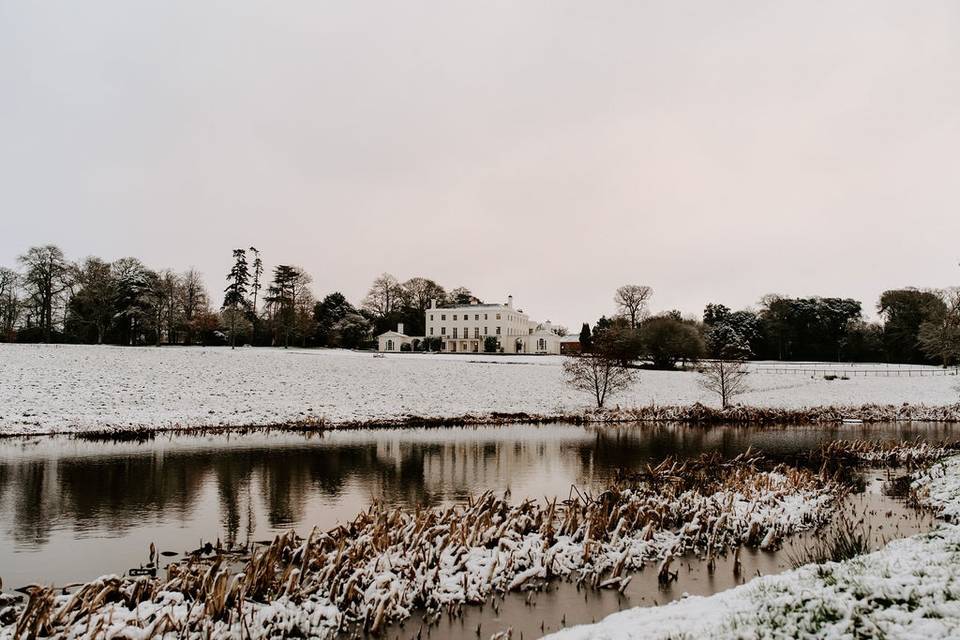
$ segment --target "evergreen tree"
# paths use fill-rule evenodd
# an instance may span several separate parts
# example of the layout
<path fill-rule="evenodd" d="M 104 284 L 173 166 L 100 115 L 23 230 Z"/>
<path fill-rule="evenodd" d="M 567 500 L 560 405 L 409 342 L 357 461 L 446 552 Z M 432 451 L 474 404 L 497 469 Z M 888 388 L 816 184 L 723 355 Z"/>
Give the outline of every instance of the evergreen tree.
<path fill-rule="evenodd" d="M 581 331 L 579 335 L 579 340 L 582 352 L 589 352 L 592 348 L 592 337 L 589 323 L 583 323 Z"/>
<path fill-rule="evenodd" d="M 231 333 L 230 337 L 231 349 L 235 348 L 236 318 L 239 308 L 245 305 L 249 276 L 248 264 L 245 251 L 241 249 L 234 249 L 233 254 L 235 262 L 227 277 L 228 286 L 225 290 L 225 295 L 222 309 L 231 309 L 230 319 Z"/>
<path fill-rule="evenodd" d="M 315 325 L 315 338 L 319 346 L 330 346 L 333 327 L 348 315 L 357 311 L 340 292 L 334 292 L 324 297 L 322 301 L 315 303 L 313 311 L 313 317 Z"/>
<path fill-rule="evenodd" d="M 112 262 L 111 269 L 116 280 L 115 299 L 115 319 L 121 344 L 137 345 L 143 341 L 146 327 L 152 315 L 149 298 L 150 272 L 137 258 L 127 257 Z"/>
<path fill-rule="evenodd" d="M 262 263 L 259 252 L 255 247 L 251 246 L 248 250 L 253 253 L 254 257 L 252 265 L 253 270 L 251 288 L 251 318 L 253 329 L 253 343 L 256 344 L 256 337 L 258 321 L 258 311 L 257 307 L 258 299 L 258 293 L 261 289 Z"/>
<path fill-rule="evenodd" d="M 274 270 L 273 281 L 267 290 L 267 295 L 265 299 L 271 308 L 273 322 L 276 334 L 282 335 L 284 347 L 289 347 L 290 336 L 295 320 L 295 299 L 297 282 L 301 275 L 297 268 L 289 265 L 278 265 Z"/>

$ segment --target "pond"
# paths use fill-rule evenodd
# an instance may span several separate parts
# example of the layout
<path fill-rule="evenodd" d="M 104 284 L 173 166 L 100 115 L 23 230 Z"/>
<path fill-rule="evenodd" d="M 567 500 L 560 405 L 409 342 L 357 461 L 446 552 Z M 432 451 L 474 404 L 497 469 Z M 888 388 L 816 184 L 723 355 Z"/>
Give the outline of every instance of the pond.
<path fill-rule="evenodd" d="M 552 424 L 497 427 L 336 431 L 308 434 L 262 430 L 184 435 L 162 434 L 144 442 L 89 441 L 66 436 L 0 440 L 0 577 L 7 588 L 35 582 L 59 585 L 127 570 L 145 563 L 150 542 L 163 551 L 182 553 L 218 539 L 228 545 L 265 539 L 292 527 L 303 533 L 315 525 L 325 529 L 350 519 L 375 500 L 407 506 L 446 504 L 486 490 L 509 491 L 513 499 L 566 496 L 572 485 L 587 488 L 604 485 L 619 469 L 632 469 L 669 455 L 685 457 L 715 450 L 729 457 L 752 447 L 779 454 L 803 451 L 831 439 L 940 440 L 958 437 L 958 426 L 925 424 L 816 426 L 772 428 L 716 427 L 707 429 L 672 425 L 585 426 Z"/>

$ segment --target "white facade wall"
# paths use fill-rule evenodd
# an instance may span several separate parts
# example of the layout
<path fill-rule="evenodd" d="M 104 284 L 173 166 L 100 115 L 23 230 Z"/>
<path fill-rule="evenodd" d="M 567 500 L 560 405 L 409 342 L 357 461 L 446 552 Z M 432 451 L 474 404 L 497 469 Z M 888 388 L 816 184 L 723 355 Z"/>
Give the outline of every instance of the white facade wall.
<path fill-rule="evenodd" d="M 413 338 L 397 332 L 387 332 L 378 336 L 378 350 L 381 352 L 398 352 L 402 350 L 402 344 L 412 344 Z"/>
<path fill-rule="evenodd" d="M 492 336 L 497 338 L 504 353 L 537 353 L 536 346 L 545 346 L 532 339 L 531 333 L 539 324 L 531 321 L 526 314 L 514 308 L 510 302 L 506 304 L 493 304 L 462 305 L 454 307 L 430 308 L 425 311 L 425 338 L 440 338 L 442 342 L 442 350 L 450 352 L 483 352 L 485 337 Z M 559 353 L 559 338 L 556 339 L 542 353 Z"/>

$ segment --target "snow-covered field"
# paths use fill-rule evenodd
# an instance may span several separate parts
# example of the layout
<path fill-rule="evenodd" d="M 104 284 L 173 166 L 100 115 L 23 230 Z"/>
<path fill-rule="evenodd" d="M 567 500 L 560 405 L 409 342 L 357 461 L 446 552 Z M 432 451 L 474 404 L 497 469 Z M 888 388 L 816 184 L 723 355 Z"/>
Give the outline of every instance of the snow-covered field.
<path fill-rule="evenodd" d="M 661 607 L 636 608 L 614 614 L 596 624 L 573 627 L 548 636 L 549 640 L 632 640 L 660 638 L 859 638 L 960 638 L 960 524 L 943 524 L 932 532 L 889 543 L 882 550 L 844 562 L 809 565 L 789 573 L 758 578 L 742 586 L 708 597 L 692 597 Z M 936 464 L 929 472 L 919 473 L 915 488 L 923 490 L 922 498 L 944 518 L 955 522 L 960 510 L 960 456 Z"/>
<path fill-rule="evenodd" d="M 399 354 L 376 358 L 372 354 L 335 350 L 176 348 L 1 344 L 0 349 L 0 433 L 38 433 L 114 427 L 233 426 L 262 425 L 321 418 L 332 423 L 400 418 L 406 415 L 444 417 L 497 412 L 553 414 L 575 412 L 590 406 L 590 399 L 563 384 L 561 357 Z M 828 381 L 819 377 L 758 371 L 750 377 L 751 391 L 737 399 L 744 404 L 768 407 L 791 407 L 883 403 L 950 404 L 959 399 L 957 376 L 865 377 Z M 699 387 L 696 373 L 643 371 L 633 389 L 613 398 L 611 403 L 626 407 L 656 405 L 718 404 Z"/>

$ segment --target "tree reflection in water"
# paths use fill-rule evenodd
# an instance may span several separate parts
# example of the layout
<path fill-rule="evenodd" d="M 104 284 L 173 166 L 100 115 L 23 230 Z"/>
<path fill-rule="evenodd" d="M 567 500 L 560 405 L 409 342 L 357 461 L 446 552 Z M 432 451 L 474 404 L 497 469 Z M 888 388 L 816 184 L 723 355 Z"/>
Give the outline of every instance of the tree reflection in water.
<path fill-rule="evenodd" d="M 219 537 L 227 546 L 272 536 L 277 531 L 292 527 L 304 532 L 316 524 L 325 529 L 351 517 L 375 500 L 407 506 L 430 505 L 463 499 L 488 489 L 511 490 L 515 499 L 567 494 L 571 483 L 589 487 L 606 481 L 620 468 L 632 469 L 669 455 L 692 456 L 715 450 L 732 456 L 752 446 L 784 453 L 806 449 L 833 438 L 910 439 L 921 436 L 933 441 L 956 436 L 956 428 L 947 425 L 767 428 L 694 428 L 671 425 L 626 425 L 591 427 L 568 425 L 546 425 L 422 430 L 374 430 L 309 437 L 296 434 L 253 432 L 242 435 L 165 436 L 142 443 L 93 443 L 64 438 L 0 441 L 0 567 L 14 567 L 14 576 L 2 575 L 7 582 L 25 577 L 26 566 L 51 565 L 49 574 L 28 579 L 58 580 L 90 578 L 106 571 L 124 571 L 156 536 L 161 547 Z M 107 546 L 121 566 L 87 567 L 72 549 L 82 540 Z"/>

